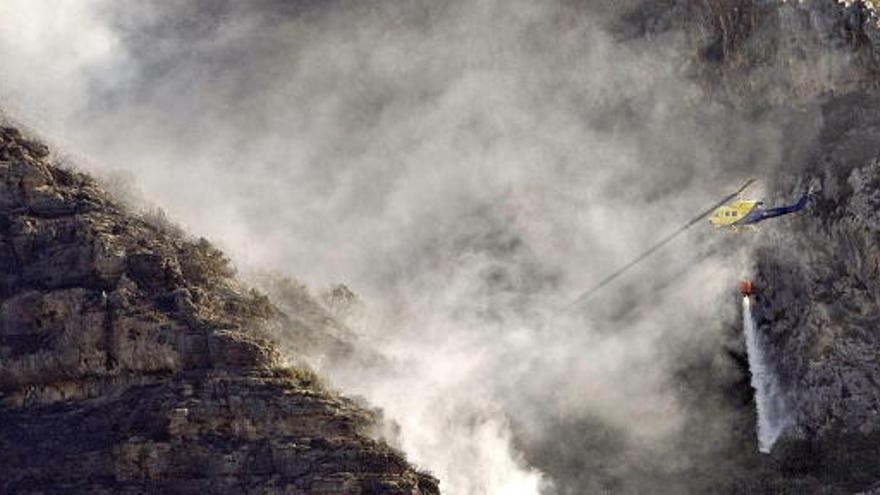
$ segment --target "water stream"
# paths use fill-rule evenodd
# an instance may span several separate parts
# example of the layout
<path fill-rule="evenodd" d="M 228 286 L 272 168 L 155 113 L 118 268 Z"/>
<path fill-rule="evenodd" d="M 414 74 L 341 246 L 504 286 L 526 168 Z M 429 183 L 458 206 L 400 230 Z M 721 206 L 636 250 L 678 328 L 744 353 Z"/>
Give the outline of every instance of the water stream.
<path fill-rule="evenodd" d="M 743 327 L 745 336 L 752 387 L 755 391 L 755 400 L 757 408 L 757 435 L 759 451 L 765 453 L 769 453 L 782 431 L 789 424 L 789 417 L 780 393 L 777 379 L 767 361 L 767 357 L 763 351 L 762 339 L 757 330 L 751 311 L 750 301 L 748 297 L 743 297 Z"/>

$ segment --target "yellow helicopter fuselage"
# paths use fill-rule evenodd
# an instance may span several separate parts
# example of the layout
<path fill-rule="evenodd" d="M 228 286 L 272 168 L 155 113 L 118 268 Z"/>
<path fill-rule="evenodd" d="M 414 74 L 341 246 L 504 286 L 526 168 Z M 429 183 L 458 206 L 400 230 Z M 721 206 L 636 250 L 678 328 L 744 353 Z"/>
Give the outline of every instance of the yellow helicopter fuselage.
<path fill-rule="evenodd" d="M 709 223 L 717 227 L 722 227 L 733 226 L 745 218 L 751 212 L 755 209 L 759 202 L 754 200 L 737 200 L 720 207 L 713 211 L 709 218 Z"/>

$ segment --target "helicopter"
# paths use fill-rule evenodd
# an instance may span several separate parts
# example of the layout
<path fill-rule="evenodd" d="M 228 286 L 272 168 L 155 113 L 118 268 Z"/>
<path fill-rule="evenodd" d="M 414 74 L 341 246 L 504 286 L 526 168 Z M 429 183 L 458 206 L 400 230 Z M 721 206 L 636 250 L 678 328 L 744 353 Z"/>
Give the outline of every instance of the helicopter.
<path fill-rule="evenodd" d="M 735 200 L 718 207 L 712 211 L 708 219 L 709 223 L 715 227 L 728 229 L 736 231 L 741 227 L 749 226 L 754 229 L 754 225 L 765 220 L 797 212 L 801 210 L 806 206 L 810 192 L 808 188 L 800 197 L 796 203 L 772 208 L 765 208 L 763 201 L 755 200 Z M 750 178 L 733 196 L 740 196 L 755 180 Z"/>
<path fill-rule="evenodd" d="M 753 200 L 741 200 L 737 199 L 756 179 L 749 179 L 736 191 L 726 196 L 709 208 L 700 213 L 678 229 L 672 232 L 629 262 L 607 276 L 590 289 L 584 292 L 572 302 L 569 306 L 577 306 L 632 268 L 651 256 L 680 235 L 707 217 L 710 224 L 720 229 L 736 232 L 743 227 L 752 230 L 757 230 L 756 224 L 762 221 L 796 212 L 805 208 L 813 188 L 807 188 L 795 204 L 765 209 L 763 201 Z M 750 284 L 747 293 L 753 292 Z"/>

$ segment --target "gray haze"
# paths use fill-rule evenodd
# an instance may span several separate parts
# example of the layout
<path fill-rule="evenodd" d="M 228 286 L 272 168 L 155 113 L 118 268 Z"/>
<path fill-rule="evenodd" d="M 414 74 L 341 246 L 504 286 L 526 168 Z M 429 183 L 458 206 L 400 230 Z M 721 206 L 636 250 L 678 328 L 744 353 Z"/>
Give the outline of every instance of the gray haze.
<path fill-rule="evenodd" d="M 364 313 L 349 323 L 362 340 L 395 363 L 391 370 L 322 368 L 343 392 L 365 396 L 400 427 L 395 441 L 416 464 L 438 475 L 445 494 L 584 493 L 605 487 L 606 478 L 639 478 L 629 471 L 671 473 L 687 468 L 702 451 L 678 449 L 693 432 L 675 373 L 691 361 L 707 362 L 720 375 L 738 374 L 719 354 L 724 339 L 720 314 L 736 322 L 732 281 L 749 267 L 747 256 L 725 247 L 702 225 L 590 300 L 576 315 L 560 310 L 577 295 L 753 174 L 763 174 L 780 164 L 780 136 L 773 125 L 743 121 L 711 102 L 680 74 L 691 55 L 677 36 L 619 41 L 605 29 L 615 11 L 567 2 L 508 0 L 329 2 L 229 1 L 3 0 L 0 4 L 0 106 L 59 145 L 82 166 L 99 173 L 133 176 L 144 195 L 195 234 L 207 236 L 227 251 L 242 270 L 275 270 L 295 276 L 317 291 L 338 281 L 348 284 L 367 303 Z M 562 452 L 579 474 L 570 477 L 552 456 Z M 640 491 L 636 480 L 619 491 Z M 726 441 L 722 431 L 706 443 Z M 724 418 L 722 408 L 706 416 Z"/>

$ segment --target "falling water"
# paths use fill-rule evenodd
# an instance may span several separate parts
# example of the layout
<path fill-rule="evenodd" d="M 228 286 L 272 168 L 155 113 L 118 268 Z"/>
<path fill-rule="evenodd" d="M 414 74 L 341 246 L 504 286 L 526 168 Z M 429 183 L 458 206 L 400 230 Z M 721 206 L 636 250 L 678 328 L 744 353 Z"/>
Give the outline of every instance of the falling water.
<path fill-rule="evenodd" d="M 757 432 L 759 452 L 768 453 L 787 424 L 789 419 L 779 389 L 775 376 L 768 366 L 767 359 L 762 350 L 760 339 L 751 313 L 749 297 L 743 297 L 743 326 L 745 335 L 752 386 L 755 391 L 755 400 L 757 408 Z"/>

